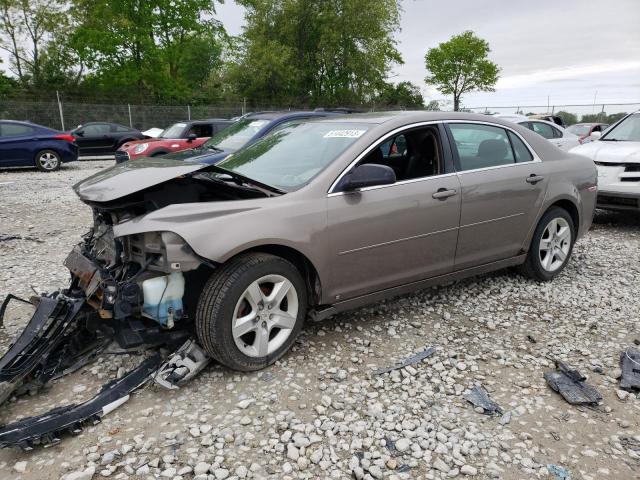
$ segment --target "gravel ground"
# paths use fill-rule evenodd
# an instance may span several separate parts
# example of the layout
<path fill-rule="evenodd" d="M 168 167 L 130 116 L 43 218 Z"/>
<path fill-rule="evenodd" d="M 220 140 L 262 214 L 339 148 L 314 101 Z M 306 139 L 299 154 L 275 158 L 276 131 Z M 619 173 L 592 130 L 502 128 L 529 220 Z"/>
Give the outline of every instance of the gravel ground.
<path fill-rule="evenodd" d="M 0 479 L 166 478 L 170 479 L 285 478 L 554 478 L 549 463 L 571 471 L 571 479 L 640 478 L 640 399 L 617 389 L 618 355 L 638 337 L 640 258 L 640 216 L 598 213 L 593 230 L 575 246 L 573 258 L 565 272 L 552 283 L 540 285 L 507 271 L 431 289 L 336 316 L 321 324 L 307 324 L 293 350 L 274 366 L 257 373 L 241 374 L 213 365 L 179 391 L 166 391 L 150 386 L 134 394 L 129 402 L 97 424 L 51 448 L 24 452 L 9 450 L 0 451 Z M 65 285 L 68 276 L 61 262 L 90 224 L 90 209 L 77 200 L 69 186 L 113 162 L 86 162 L 67 165 L 57 173 L 45 174 L 30 170 L 0 171 L 0 235 L 18 235 L 23 239 L 0 240 L 0 296 L 10 292 L 24 295 Z M 84 400 L 102 384 L 139 360 L 128 356 L 104 356 L 85 369 L 52 383 L 42 395 L 15 400 L 0 409 L 0 424 L 56 406 Z M 593 409 L 571 406 L 544 384 L 543 373 L 551 369 L 555 358 L 576 366 L 603 395 L 603 404 Z M 476 383 L 482 383 L 506 413 L 502 417 L 479 414 L 462 396 Z M 419 364 L 379 376 L 371 374 L 375 368 L 389 366 L 429 346 L 437 347 L 436 354 Z M 0 332 L 0 348 L 4 349 L 28 318 L 17 310 Z"/>

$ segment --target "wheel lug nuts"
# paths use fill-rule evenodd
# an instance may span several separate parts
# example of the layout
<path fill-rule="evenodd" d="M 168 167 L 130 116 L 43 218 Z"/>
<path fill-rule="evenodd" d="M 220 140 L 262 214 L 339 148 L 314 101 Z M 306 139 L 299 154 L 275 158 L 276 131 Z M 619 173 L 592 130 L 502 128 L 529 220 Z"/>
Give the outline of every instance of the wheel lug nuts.
<path fill-rule="evenodd" d="M 270 314 L 269 317 L 269 319 L 273 319 L 273 314 Z"/>
<path fill-rule="evenodd" d="M 265 321 L 262 322 L 262 327 L 265 328 L 267 327 L 267 322 Z"/>

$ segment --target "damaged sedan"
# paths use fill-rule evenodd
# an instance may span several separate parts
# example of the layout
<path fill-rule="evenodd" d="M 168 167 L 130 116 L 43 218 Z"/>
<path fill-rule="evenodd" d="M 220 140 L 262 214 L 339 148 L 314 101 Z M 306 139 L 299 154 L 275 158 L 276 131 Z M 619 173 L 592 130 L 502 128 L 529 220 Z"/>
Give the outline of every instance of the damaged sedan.
<path fill-rule="evenodd" d="M 432 112 L 405 112 L 356 115 L 309 120 L 287 126 L 232 154 L 216 165 L 155 158 L 115 165 L 73 186 L 78 195 L 93 210 L 94 225 L 82 242 L 71 251 L 65 263 L 72 275 L 69 287 L 39 299 L 33 325 L 0 361 L 0 378 L 4 380 L 4 398 L 63 374 L 106 342 L 114 341 L 122 348 L 163 345 L 175 355 L 148 357 L 145 364 L 113 385 L 105 386 L 83 421 L 96 417 L 96 407 L 108 410 L 119 398 L 114 389 L 125 395 L 159 371 L 165 386 L 174 387 L 194 375 L 211 358 L 235 370 L 252 371 L 271 365 L 292 346 L 306 319 L 321 320 L 338 312 L 433 285 L 514 266 L 536 281 L 550 281 L 566 267 L 576 240 L 590 228 L 596 197 L 596 168 L 590 160 L 558 150 L 536 134 L 520 126 L 481 115 Z M 21 426 L 0 430 L 0 446 L 34 444 L 46 435 L 78 427 L 78 418 L 61 420 L 52 414 L 27 420 L 28 429 L 40 429 L 30 437 Z M 69 345 L 80 334 L 85 349 Z"/>

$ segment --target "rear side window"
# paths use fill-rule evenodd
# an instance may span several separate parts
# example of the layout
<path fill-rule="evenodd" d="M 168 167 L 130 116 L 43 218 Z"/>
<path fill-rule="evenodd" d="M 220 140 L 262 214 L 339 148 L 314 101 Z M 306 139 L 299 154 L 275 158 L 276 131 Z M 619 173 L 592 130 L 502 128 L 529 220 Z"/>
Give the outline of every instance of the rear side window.
<path fill-rule="evenodd" d="M 26 125 L 15 124 L 9 123 L 0 124 L 0 136 L 5 137 L 18 136 L 22 136 L 31 134 L 35 130 L 31 127 Z"/>
<path fill-rule="evenodd" d="M 562 138 L 563 136 L 563 134 L 561 130 L 557 128 L 553 127 L 551 127 L 553 132 L 554 138 Z"/>
<path fill-rule="evenodd" d="M 518 136 L 511 132 L 507 132 L 515 155 L 516 162 L 527 162 L 533 160 L 533 156 L 529 150 Z"/>
<path fill-rule="evenodd" d="M 85 136 L 100 135 L 106 134 L 110 133 L 111 129 L 111 125 L 107 124 L 94 124 L 90 125 L 87 125 L 81 128 Z"/>
<path fill-rule="evenodd" d="M 464 171 L 511 164 L 515 163 L 513 150 L 505 129 L 498 127 L 480 124 L 468 124 L 456 123 L 449 125 L 459 157 L 460 170 Z"/>
<path fill-rule="evenodd" d="M 115 131 L 118 132 L 126 132 L 130 131 L 130 129 L 124 126 L 118 125 L 115 126 Z"/>
<path fill-rule="evenodd" d="M 548 140 L 554 138 L 554 128 L 549 125 L 539 122 L 531 122 L 532 130 Z"/>

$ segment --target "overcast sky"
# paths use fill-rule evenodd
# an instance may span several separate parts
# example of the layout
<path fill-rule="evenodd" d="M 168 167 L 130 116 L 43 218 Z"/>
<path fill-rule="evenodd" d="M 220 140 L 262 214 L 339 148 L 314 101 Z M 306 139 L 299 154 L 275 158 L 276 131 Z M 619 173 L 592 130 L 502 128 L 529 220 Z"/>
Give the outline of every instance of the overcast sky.
<path fill-rule="evenodd" d="M 462 101 L 466 107 L 492 106 L 546 105 L 548 96 L 551 104 L 592 104 L 595 94 L 597 103 L 640 102 L 640 0 L 402 0 L 401 27 L 397 39 L 405 64 L 393 69 L 392 81 L 408 80 L 420 86 L 427 100 L 443 98 L 441 94 L 424 84 L 425 71 L 424 56 L 427 50 L 465 30 L 471 30 L 489 42 L 492 51 L 489 57 L 503 69 L 495 93 L 469 93 Z M 228 0 L 218 8 L 218 16 L 230 34 L 240 34 L 244 21 L 243 8 Z"/>

